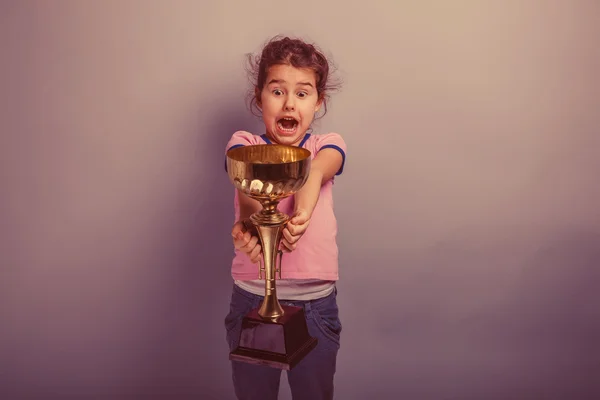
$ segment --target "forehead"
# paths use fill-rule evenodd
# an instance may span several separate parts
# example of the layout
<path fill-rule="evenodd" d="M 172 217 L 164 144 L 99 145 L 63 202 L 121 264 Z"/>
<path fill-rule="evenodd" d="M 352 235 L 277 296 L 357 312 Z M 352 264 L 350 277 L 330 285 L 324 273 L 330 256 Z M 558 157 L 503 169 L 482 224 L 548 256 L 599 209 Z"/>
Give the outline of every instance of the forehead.
<path fill-rule="evenodd" d="M 285 81 L 286 83 L 294 85 L 303 82 L 307 82 L 315 86 L 316 82 L 316 74 L 312 69 L 306 68 L 297 68 L 290 65 L 282 65 L 278 64 L 269 68 L 266 81 L 267 85 L 272 80 Z"/>

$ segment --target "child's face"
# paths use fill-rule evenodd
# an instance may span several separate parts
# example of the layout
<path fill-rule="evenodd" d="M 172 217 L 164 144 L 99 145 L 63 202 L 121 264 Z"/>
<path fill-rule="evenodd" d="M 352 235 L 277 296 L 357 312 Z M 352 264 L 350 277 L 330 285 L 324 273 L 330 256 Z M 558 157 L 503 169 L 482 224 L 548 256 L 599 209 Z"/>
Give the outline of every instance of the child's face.
<path fill-rule="evenodd" d="M 263 90 L 259 94 L 259 100 L 258 104 L 261 108 L 267 135 L 273 142 L 288 145 L 298 145 L 313 121 L 315 113 L 319 110 L 322 102 L 319 98 L 316 87 L 316 80 L 315 73 L 309 69 L 300 69 L 287 65 L 275 65 L 269 70 Z"/>

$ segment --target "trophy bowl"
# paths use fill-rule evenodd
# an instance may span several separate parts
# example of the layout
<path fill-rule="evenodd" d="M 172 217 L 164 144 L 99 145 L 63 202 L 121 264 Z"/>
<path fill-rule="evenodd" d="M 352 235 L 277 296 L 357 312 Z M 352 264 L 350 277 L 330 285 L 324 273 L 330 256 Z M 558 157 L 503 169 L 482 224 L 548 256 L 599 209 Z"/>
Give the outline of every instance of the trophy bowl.
<path fill-rule="evenodd" d="M 311 153 L 306 149 L 292 146 L 269 144 L 236 147 L 227 152 L 227 170 L 231 183 L 238 189 L 250 197 L 262 202 L 283 199 L 295 193 L 303 186 L 307 179 L 311 161 L 310 157 Z"/>
<path fill-rule="evenodd" d="M 298 192 L 306 182 L 310 171 L 311 161 L 311 152 L 303 148 L 276 144 L 262 144 L 236 147 L 228 150 L 226 162 L 229 179 L 236 189 L 261 203 L 261 210 L 254 213 L 244 223 L 245 228 L 258 235 L 262 252 L 264 265 L 259 265 L 257 278 L 265 280 L 265 294 L 260 306 L 250 311 L 243 319 L 238 346 L 230 352 L 230 359 L 238 361 L 269 366 L 282 369 L 291 369 L 317 345 L 317 339 L 309 335 L 303 307 L 282 306 L 277 299 L 275 273 L 278 272 L 281 280 L 281 267 L 282 253 L 279 248 L 283 231 L 290 217 L 277 209 L 278 205 L 281 200 Z M 276 254 L 280 254 L 278 267 L 276 263 Z"/>

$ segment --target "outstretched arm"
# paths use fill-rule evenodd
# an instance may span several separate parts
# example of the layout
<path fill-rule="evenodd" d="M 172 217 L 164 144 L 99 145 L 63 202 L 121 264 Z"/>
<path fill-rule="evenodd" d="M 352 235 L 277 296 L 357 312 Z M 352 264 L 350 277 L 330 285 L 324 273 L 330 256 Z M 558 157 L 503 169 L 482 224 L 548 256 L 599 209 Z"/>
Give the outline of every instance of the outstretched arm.
<path fill-rule="evenodd" d="M 342 155 L 338 150 L 330 148 L 325 148 L 318 153 L 312 161 L 309 176 L 305 184 L 295 195 L 295 211 L 303 210 L 307 212 L 309 219 L 317 203 L 322 185 L 335 176 L 342 166 Z"/>
<path fill-rule="evenodd" d="M 319 198 L 321 187 L 324 183 L 333 178 L 342 166 L 343 160 L 342 154 L 336 149 L 330 148 L 326 148 L 319 151 L 312 161 L 309 175 L 305 184 L 295 195 L 295 212 L 283 233 L 283 238 L 282 243 L 287 251 L 291 251 L 295 249 L 296 243 L 308 227 L 313 212 Z"/>

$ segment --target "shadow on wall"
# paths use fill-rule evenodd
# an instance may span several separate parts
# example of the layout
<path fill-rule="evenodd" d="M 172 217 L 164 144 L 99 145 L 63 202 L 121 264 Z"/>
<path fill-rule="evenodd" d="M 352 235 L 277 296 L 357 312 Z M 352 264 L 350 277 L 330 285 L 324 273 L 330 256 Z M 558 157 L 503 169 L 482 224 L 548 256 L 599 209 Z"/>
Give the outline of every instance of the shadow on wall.
<path fill-rule="evenodd" d="M 141 362 L 146 373 L 139 377 L 135 392 L 124 398 L 165 399 L 181 400 L 190 399 L 225 399 L 231 396 L 230 368 L 223 324 L 228 309 L 232 282 L 230 274 L 230 265 L 233 254 L 233 249 L 230 238 L 230 230 L 233 223 L 233 189 L 224 170 L 225 145 L 236 130 L 253 130 L 257 122 L 237 98 L 215 103 L 199 108 L 194 127 L 195 155 L 191 166 L 193 179 L 189 180 L 190 186 L 183 191 L 182 207 L 172 222 L 175 227 L 169 232 L 177 232 L 167 275 L 170 279 L 161 283 L 162 291 L 156 299 L 147 334 L 152 337 L 150 348 Z"/>

